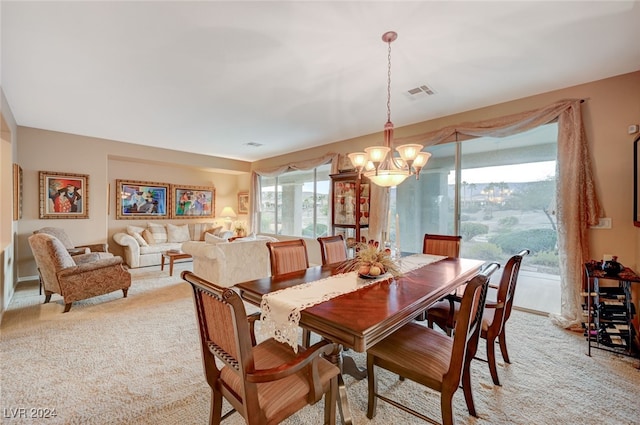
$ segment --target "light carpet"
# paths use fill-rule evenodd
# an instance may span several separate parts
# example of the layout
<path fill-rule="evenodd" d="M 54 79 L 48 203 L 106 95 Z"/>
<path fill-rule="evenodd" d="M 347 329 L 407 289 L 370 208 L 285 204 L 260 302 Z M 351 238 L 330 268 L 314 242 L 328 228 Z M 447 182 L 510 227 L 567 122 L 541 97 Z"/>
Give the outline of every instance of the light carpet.
<path fill-rule="evenodd" d="M 3 424 L 205 424 L 208 420 L 210 392 L 204 378 L 190 286 L 179 278 L 180 271 L 191 265 L 176 265 L 173 278 L 155 268 L 132 269 L 133 282 L 127 299 L 118 292 L 75 303 L 69 313 L 63 314 L 61 298 L 54 296 L 51 304 L 42 304 L 43 297 L 37 295 L 37 287 L 20 291 L 4 315 L 0 330 L 0 415 Z M 499 371 L 503 387 L 494 387 L 486 363 L 473 361 L 473 384 L 478 418 L 469 417 L 461 389 L 454 397 L 456 422 L 461 425 L 562 424 L 637 424 L 639 420 L 640 381 L 639 360 L 599 351 L 588 357 L 583 336 L 554 327 L 546 317 L 515 311 L 508 325 L 508 343 L 512 364 L 504 364 L 499 356 Z M 419 420 L 379 400 L 377 416 L 373 420 L 366 419 L 367 383 L 346 376 L 346 383 L 351 412 L 355 424 L 425 424 Z M 380 370 L 379 390 L 440 421 L 439 395 L 409 381 L 400 382 L 395 375 Z M 288 419 L 285 424 L 322 424 L 322 402 Z M 21 407 L 28 415 L 38 409 L 55 409 L 56 416 L 48 419 L 21 418 Z M 245 423 L 237 413 L 224 422 L 231 425 Z M 350 352 L 361 366 L 365 364 L 364 354 Z M 484 344 L 478 352 L 484 354 Z"/>

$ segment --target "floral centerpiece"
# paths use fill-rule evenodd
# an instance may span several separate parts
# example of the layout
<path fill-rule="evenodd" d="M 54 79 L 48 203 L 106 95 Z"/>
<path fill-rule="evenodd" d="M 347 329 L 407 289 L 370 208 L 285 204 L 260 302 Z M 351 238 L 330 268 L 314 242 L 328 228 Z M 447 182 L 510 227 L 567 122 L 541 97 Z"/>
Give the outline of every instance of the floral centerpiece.
<path fill-rule="evenodd" d="M 246 235 L 247 230 L 247 226 L 245 222 L 243 221 L 237 221 L 233 223 L 233 227 L 235 234 L 239 237 L 245 237 Z"/>
<path fill-rule="evenodd" d="M 402 275 L 398 265 L 391 259 L 391 250 L 378 247 L 374 244 L 358 243 L 356 246 L 356 253 L 355 258 L 347 260 L 340 266 L 340 271 L 345 272 L 356 271 L 363 276 L 378 276 L 388 272 L 397 277 Z"/>

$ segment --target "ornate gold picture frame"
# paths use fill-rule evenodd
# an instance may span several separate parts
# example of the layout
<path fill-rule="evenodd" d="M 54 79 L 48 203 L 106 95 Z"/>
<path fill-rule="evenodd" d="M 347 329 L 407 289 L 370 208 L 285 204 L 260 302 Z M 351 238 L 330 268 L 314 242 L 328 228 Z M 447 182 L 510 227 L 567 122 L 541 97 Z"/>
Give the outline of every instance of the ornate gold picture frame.
<path fill-rule="evenodd" d="M 89 218 L 89 176 L 85 174 L 64 173 L 45 171 L 39 171 L 40 193 L 40 198 L 39 219 L 84 219 Z"/>
<path fill-rule="evenodd" d="M 171 212 L 172 218 L 202 218 L 206 217 L 213 218 L 215 211 L 215 188 L 203 186 L 172 185 Z"/>
<path fill-rule="evenodd" d="M 249 212 L 249 193 L 247 192 L 239 192 L 238 195 L 238 213 L 241 214 L 248 214 Z"/>
<path fill-rule="evenodd" d="M 23 177 L 22 168 L 17 164 L 13 164 L 13 220 L 16 221 L 22 218 L 22 201 Z"/>
<path fill-rule="evenodd" d="M 170 184 L 153 182 L 121 180 L 119 178 L 116 182 L 116 219 L 147 219 L 151 217 L 160 218 L 169 218 L 170 188 Z"/>

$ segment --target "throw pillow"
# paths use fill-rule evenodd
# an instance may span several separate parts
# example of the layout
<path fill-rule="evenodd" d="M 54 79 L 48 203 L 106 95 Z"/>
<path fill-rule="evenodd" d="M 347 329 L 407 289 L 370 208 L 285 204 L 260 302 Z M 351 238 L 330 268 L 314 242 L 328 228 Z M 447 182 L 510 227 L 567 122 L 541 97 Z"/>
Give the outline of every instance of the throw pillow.
<path fill-rule="evenodd" d="M 223 227 L 224 226 L 214 226 L 209 232 L 219 237 L 220 231 Z"/>
<path fill-rule="evenodd" d="M 181 225 L 174 225 L 169 223 L 167 226 L 167 241 L 171 243 L 171 242 L 175 243 L 180 242 L 185 242 L 190 240 L 189 228 L 187 224 Z"/>
<path fill-rule="evenodd" d="M 142 236 L 143 238 L 147 243 L 148 245 L 155 244 L 155 239 L 153 235 L 150 230 L 146 229 L 142 232 Z"/>
<path fill-rule="evenodd" d="M 149 245 L 145 239 L 144 239 L 140 233 L 134 232 L 134 233 L 130 235 L 136 240 L 141 247 L 148 247 Z M 143 228 L 143 232 L 145 231 Z"/>
<path fill-rule="evenodd" d="M 190 236 L 190 240 L 195 241 L 204 241 L 204 237 L 206 232 L 211 232 L 214 227 L 214 223 L 190 223 L 189 226 Z"/>
<path fill-rule="evenodd" d="M 206 233 L 205 234 L 205 243 L 213 244 L 222 243 L 228 243 L 227 239 L 221 238 L 212 234 L 208 232 Z"/>
<path fill-rule="evenodd" d="M 148 223 L 148 230 L 152 233 L 155 243 L 167 243 L 168 239 L 167 233 L 165 225 L 161 224 L 152 223 Z"/>
<path fill-rule="evenodd" d="M 130 235 L 136 237 L 133 235 L 137 234 L 141 234 L 145 229 L 142 227 L 135 226 L 129 225 L 126 229 L 126 233 Z"/>

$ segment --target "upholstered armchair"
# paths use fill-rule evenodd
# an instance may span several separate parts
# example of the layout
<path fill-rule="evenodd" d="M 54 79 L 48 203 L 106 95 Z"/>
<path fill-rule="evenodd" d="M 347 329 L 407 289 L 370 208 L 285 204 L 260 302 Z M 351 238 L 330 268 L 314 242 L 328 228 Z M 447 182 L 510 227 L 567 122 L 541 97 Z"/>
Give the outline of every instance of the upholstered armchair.
<path fill-rule="evenodd" d="M 91 252 L 99 252 L 108 253 L 108 244 L 106 243 L 76 246 L 67 234 L 64 229 L 55 227 L 44 227 L 33 232 L 34 234 L 43 233 L 56 237 L 64 246 L 68 250 L 71 255 L 85 254 Z M 105 257 L 110 255 L 101 255 Z"/>
<path fill-rule="evenodd" d="M 45 291 L 45 303 L 49 302 L 53 293 L 60 294 L 63 298 L 65 306 L 64 312 L 68 312 L 73 302 L 112 292 L 118 290 L 122 290 L 125 298 L 131 283 L 131 276 L 123 266 L 121 257 L 113 256 L 101 259 L 99 253 L 92 253 L 74 256 L 72 257 L 59 239 L 46 233 L 38 233 L 30 236 L 28 240 L 38 268 Z"/>

